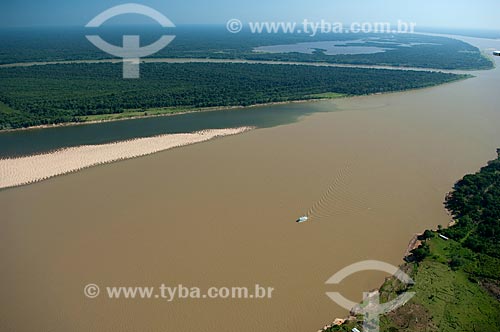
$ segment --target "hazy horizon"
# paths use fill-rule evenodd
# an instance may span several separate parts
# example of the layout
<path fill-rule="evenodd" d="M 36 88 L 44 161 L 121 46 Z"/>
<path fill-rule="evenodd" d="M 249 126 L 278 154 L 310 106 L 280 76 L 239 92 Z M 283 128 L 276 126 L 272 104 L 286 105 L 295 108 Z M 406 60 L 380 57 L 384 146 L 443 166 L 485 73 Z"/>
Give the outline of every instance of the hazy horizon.
<path fill-rule="evenodd" d="M 355 2 L 316 0 L 312 4 L 294 0 L 288 1 L 280 0 L 264 3 L 256 3 L 245 1 L 214 0 L 209 3 L 199 0 L 190 0 L 175 3 L 158 0 L 140 0 L 135 2 L 152 7 L 166 15 L 177 25 L 221 25 L 230 19 L 237 18 L 244 22 L 263 21 L 285 21 L 300 22 L 306 19 L 316 21 L 323 19 L 332 22 L 395 22 L 399 20 L 416 23 L 417 27 L 480 30 L 500 30 L 497 14 L 500 10 L 500 2 L 493 0 L 481 0 L 474 2 L 463 0 L 444 0 L 437 2 L 430 0 L 414 2 L 404 2 L 393 0 L 377 0 L 373 1 L 359 0 Z M 130 2 L 113 0 L 107 1 L 89 0 L 84 2 L 80 1 L 49 0 L 44 3 L 34 0 L 9 0 L 0 5 L 0 27 L 38 27 L 83 26 L 99 13 L 113 6 Z M 147 18 L 143 18 L 136 15 L 127 15 L 110 20 L 109 24 L 117 23 L 121 24 L 150 23 Z"/>

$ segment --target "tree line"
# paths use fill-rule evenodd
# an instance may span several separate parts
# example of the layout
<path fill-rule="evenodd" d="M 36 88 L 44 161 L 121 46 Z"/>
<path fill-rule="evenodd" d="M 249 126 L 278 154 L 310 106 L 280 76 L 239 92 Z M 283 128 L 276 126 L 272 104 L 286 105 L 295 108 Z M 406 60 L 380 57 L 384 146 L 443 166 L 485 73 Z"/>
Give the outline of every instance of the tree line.
<path fill-rule="evenodd" d="M 212 63 L 188 63 L 182 64 L 154 63 L 141 65 L 141 78 L 136 80 L 122 80 L 122 64 L 101 63 L 97 64 L 66 64 L 8 68 L 0 68 L 0 102 L 8 107 L 0 108 L 0 128 L 15 128 L 54 123 L 76 121 L 82 116 L 97 114 L 119 113 L 125 110 L 146 110 L 151 108 L 186 107 L 243 106 L 266 103 L 289 101 L 312 98 L 317 94 L 332 92 L 348 95 L 358 95 L 405 90 L 430 86 L 461 79 L 462 75 L 431 72 L 349 68 L 320 67 L 301 65 L 279 65 Z"/>

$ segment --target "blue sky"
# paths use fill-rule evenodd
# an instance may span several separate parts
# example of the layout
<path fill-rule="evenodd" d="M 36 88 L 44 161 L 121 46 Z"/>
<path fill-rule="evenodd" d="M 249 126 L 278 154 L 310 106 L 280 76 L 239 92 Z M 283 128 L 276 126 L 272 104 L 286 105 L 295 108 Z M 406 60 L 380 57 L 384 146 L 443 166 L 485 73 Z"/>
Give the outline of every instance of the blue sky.
<path fill-rule="evenodd" d="M 176 24 L 222 24 L 232 18 L 238 18 L 244 22 L 273 20 L 278 21 L 300 21 L 304 19 L 315 20 L 323 19 L 334 22 L 362 22 L 387 21 L 394 22 L 400 19 L 414 23 L 422 27 L 473 28 L 480 29 L 500 30 L 500 0 L 341 0 L 255 0 L 251 1 L 229 0 L 121 0 L 1 0 L 0 5 L 0 26 L 59 26 L 63 25 L 82 26 L 99 13 L 111 6 L 132 2 L 148 5 L 162 12 Z M 120 23 L 128 23 L 125 16 Z"/>

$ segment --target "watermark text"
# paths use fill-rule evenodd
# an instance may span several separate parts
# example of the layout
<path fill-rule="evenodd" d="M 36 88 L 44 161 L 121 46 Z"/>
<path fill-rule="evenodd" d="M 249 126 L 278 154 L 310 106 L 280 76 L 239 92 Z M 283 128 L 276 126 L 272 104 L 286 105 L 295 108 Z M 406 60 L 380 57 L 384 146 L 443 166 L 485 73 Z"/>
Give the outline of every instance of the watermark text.
<path fill-rule="evenodd" d="M 305 19 L 301 22 L 283 22 L 268 21 L 258 22 L 248 22 L 247 26 L 249 31 L 253 34 L 301 34 L 312 37 L 322 34 L 343 33 L 414 33 L 417 23 L 399 20 L 395 23 L 387 22 L 354 22 L 349 24 L 345 24 L 340 22 L 331 22 L 323 19 L 319 21 L 312 21 Z M 245 24 L 241 21 L 237 19 L 232 19 L 227 22 L 226 27 L 228 31 L 235 34 L 241 32 L 245 28 Z"/>
<path fill-rule="evenodd" d="M 87 298 L 94 299 L 100 296 L 104 296 L 109 299 L 124 299 L 135 300 L 156 299 L 171 302 L 178 300 L 201 299 L 271 299 L 275 289 L 272 287 L 267 287 L 257 284 L 252 287 L 239 286 L 227 287 L 211 287 L 204 289 L 197 287 L 191 287 L 180 284 L 174 286 L 170 286 L 163 284 L 155 287 L 133 286 L 107 286 L 101 293 L 101 288 L 95 284 L 89 284 L 84 287 L 84 294 Z"/>

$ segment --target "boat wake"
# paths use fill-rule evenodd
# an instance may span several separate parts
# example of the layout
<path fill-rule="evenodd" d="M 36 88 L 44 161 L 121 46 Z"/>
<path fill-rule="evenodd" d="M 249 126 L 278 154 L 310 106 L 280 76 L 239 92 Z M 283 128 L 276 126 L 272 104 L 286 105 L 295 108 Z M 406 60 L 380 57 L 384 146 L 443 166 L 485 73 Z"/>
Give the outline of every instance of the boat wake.
<path fill-rule="evenodd" d="M 364 199 L 353 193 L 350 189 L 350 181 L 352 178 L 352 172 L 351 163 L 347 163 L 344 167 L 340 169 L 330 183 L 325 193 L 311 207 L 306 214 L 309 220 L 318 220 L 330 218 L 337 216 L 359 212 L 368 210 L 368 205 Z"/>

